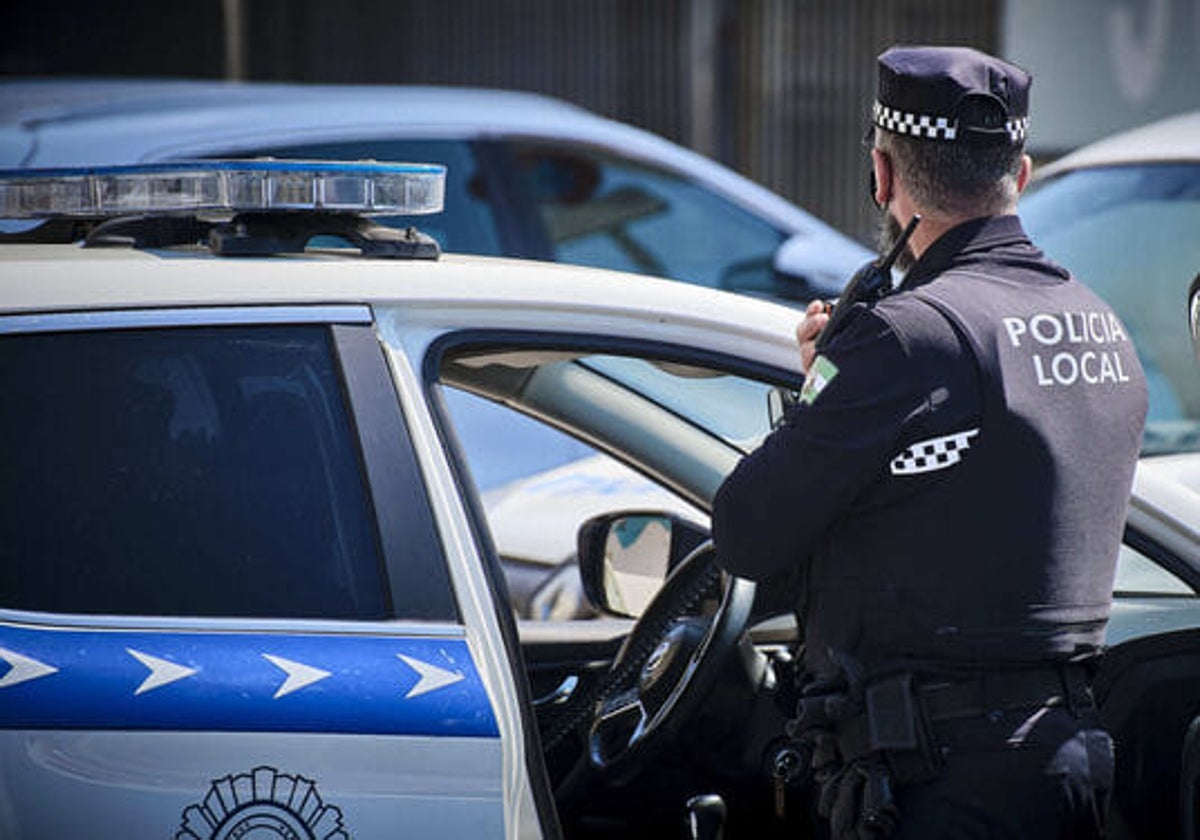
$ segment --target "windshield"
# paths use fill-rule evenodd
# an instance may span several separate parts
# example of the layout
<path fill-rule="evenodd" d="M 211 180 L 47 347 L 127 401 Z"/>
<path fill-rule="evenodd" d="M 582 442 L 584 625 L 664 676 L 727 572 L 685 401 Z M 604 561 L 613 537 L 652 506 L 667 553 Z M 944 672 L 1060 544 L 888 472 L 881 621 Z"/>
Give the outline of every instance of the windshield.
<path fill-rule="evenodd" d="M 1188 285 L 1200 269 L 1200 164 L 1143 164 L 1093 168 L 1068 173 L 1033 187 L 1021 202 L 1021 217 L 1031 238 L 1054 260 L 1065 266 L 1112 305 L 1132 335 L 1147 376 L 1150 405 L 1143 450 L 1146 455 L 1200 450 L 1200 379 L 1196 372 L 1185 307 Z"/>

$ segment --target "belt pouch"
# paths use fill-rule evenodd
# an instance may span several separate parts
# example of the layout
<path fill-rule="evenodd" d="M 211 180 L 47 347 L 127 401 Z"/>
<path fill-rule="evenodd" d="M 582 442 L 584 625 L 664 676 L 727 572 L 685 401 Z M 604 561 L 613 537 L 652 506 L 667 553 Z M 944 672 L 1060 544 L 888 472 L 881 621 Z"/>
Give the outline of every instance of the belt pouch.
<path fill-rule="evenodd" d="M 899 784 L 917 784 L 930 781 L 941 773 L 943 763 L 941 753 L 934 741 L 930 724 L 924 710 L 914 692 L 912 673 L 903 673 L 874 682 L 866 688 L 865 697 L 869 745 L 871 750 L 882 754 L 891 770 L 894 780 Z"/>

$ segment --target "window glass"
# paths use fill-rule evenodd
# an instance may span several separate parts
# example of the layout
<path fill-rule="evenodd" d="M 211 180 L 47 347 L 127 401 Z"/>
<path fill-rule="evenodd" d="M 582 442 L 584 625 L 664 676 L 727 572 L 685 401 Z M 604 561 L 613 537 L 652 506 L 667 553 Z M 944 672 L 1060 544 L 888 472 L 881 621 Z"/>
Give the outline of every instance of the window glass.
<path fill-rule="evenodd" d="M 518 480 L 596 454 L 593 448 L 544 424 L 502 405 L 457 389 L 446 389 L 444 393 L 457 438 L 470 465 L 472 476 L 480 491 L 492 490 Z"/>
<path fill-rule="evenodd" d="M 487 200 L 480 167 L 467 141 L 380 139 L 299 145 L 260 150 L 254 150 L 254 154 L 288 159 L 339 160 L 367 160 L 440 164 L 447 166 L 444 209 L 442 213 L 419 216 L 382 216 L 375 219 L 383 224 L 398 227 L 416 226 L 423 232 L 433 237 L 445 251 L 486 255 L 501 255 L 502 248 L 493 209 Z"/>
<path fill-rule="evenodd" d="M 771 288 L 773 254 L 785 237 L 779 230 L 709 190 L 669 172 L 602 154 L 535 145 L 519 145 L 512 147 L 518 173 L 539 210 L 558 261 L 657 275 L 720 288 L 740 289 Z"/>
<path fill-rule="evenodd" d="M 1190 586 L 1155 562 L 1127 545 L 1122 545 L 1118 560 L 1113 591 L 1119 595 L 1167 595 L 1174 596 L 1195 594 Z"/>
<path fill-rule="evenodd" d="M 677 511 L 701 521 L 703 514 L 657 484 L 612 457 L 560 431 L 505 406 L 453 389 L 447 389 L 449 418 L 456 431 L 479 424 L 480 404 L 485 404 L 492 446 L 463 446 L 467 471 L 479 490 L 488 527 L 501 559 L 512 609 L 518 618 L 541 620 L 568 620 L 593 618 L 596 614 L 586 600 L 574 556 L 578 529 L 586 519 L 605 512 L 627 508 Z"/>
<path fill-rule="evenodd" d="M 1187 289 L 1200 267 L 1200 167 L 1194 163 L 1103 167 L 1069 173 L 1033 188 L 1021 202 L 1021 216 L 1032 238 L 1051 258 L 1068 268 L 1114 307 L 1133 338 L 1147 375 L 1150 403 L 1143 451 L 1152 454 L 1200 449 L 1200 380 L 1191 346 L 1185 305 Z"/>
<path fill-rule="evenodd" d="M 0 606 L 71 613 L 193 616 L 384 618 L 388 613 L 379 551 L 360 458 L 325 327 L 289 326 L 56 333 L 0 337 L 0 527 Z"/>

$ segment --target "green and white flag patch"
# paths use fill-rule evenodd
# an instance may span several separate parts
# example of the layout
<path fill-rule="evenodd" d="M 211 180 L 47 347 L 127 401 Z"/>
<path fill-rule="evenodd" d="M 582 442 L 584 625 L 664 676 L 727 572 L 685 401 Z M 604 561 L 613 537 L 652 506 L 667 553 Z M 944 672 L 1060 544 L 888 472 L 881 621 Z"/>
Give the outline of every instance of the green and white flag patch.
<path fill-rule="evenodd" d="M 814 360 L 807 374 L 800 396 L 800 403 L 808 405 L 812 405 L 825 387 L 838 375 L 838 368 L 824 356 L 818 356 Z"/>

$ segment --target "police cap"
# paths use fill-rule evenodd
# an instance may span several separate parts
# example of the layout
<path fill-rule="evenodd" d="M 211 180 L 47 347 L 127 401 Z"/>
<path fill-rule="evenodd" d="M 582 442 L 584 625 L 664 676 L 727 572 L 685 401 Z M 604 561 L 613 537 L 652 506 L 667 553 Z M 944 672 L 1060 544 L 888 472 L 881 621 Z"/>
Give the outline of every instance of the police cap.
<path fill-rule="evenodd" d="M 879 56 L 878 88 L 872 116 L 874 125 L 884 130 L 923 139 L 993 145 L 1006 144 L 1019 145 L 1024 142 L 1028 124 L 1028 98 L 1031 76 L 1021 68 L 971 48 L 956 47 L 898 46 L 889 49 Z"/>

